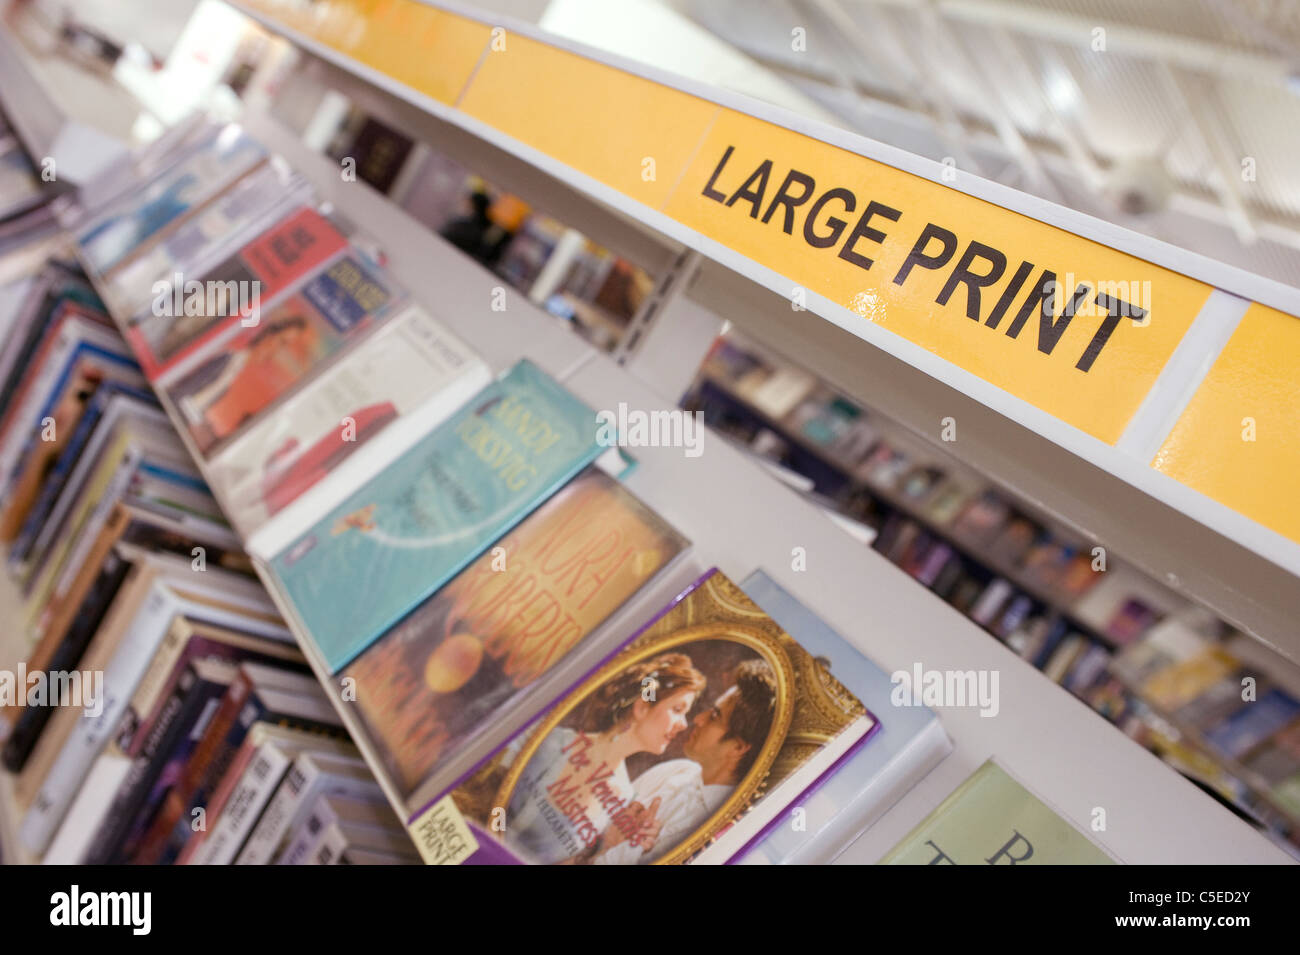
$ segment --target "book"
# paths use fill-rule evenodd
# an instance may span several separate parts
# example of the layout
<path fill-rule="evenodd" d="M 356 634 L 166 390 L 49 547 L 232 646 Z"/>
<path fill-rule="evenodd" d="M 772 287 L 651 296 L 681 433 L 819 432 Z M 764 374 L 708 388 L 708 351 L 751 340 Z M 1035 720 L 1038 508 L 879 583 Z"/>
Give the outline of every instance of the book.
<path fill-rule="evenodd" d="M 1241 702 L 1237 709 L 1205 732 L 1205 738 L 1211 747 L 1230 758 L 1240 759 L 1271 736 L 1300 717 L 1300 702 L 1280 688 L 1271 688 L 1255 699 Z"/>
<path fill-rule="evenodd" d="M 78 313 L 107 327 L 109 321 L 102 311 L 102 303 L 80 270 L 56 259 L 47 262 L 25 294 L 24 303 L 14 316 L 9 333 L 0 348 L 0 415 L 7 414 L 15 392 L 19 389 L 33 363 L 33 359 L 52 326 L 52 317 L 69 305 L 78 306 Z"/>
<path fill-rule="evenodd" d="M 364 849 L 349 844 L 335 860 L 335 864 L 354 865 L 415 865 L 420 864 L 419 856 L 398 855 L 378 850 Z"/>
<path fill-rule="evenodd" d="M 158 810 L 131 858 L 135 864 L 170 864 L 176 860 L 231 764 L 247 733 L 256 722 L 339 735 L 344 733 L 340 719 L 313 676 L 244 662 L 237 678 L 199 740 L 194 753 L 172 773 L 164 772 L 158 783 L 167 791 Z"/>
<path fill-rule="evenodd" d="M 441 423 L 492 380 L 486 363 L 457 337 L 416 305 L 411 307 L 347 350 L 337 363 L 326 368 L 217 453 L 209 462 L 208 475 L 233 525 L 247 538 L 259 538 L 251 549 L 274 553 L 302 534 L 321 513 L 327 512 L 357 487 L 380 472 L 416 440 Z"/>
<path fill-rule="evenodd" d="M 822 864 L 833 860 L 952 751 L 953 746 L 934 711 L 924 706 L 895 706 L 892 700 L 896 685 L 890 676 L 761 569 L 741 582 L 743 591 L 809 653 L 818 667 L 836 678 L 874 714 L 887 714 L 876 734 L 828 777 L 814 792 L 799 799 L 798 809 L 803 810 L 800 829 L 786 822 L 773 827 L 740 860 L 748 864 Z"/>
<path fill-rule="evenodd" d="M 1126 644 L 1135 640 L 1150 628 L 1160 617 L 1159 613 L 1137 598 L 1129 598 L 1124 602 L 1107 623 L 1105 629 L 1106 635 L 1119 644 Z"/>
<path fill-rule="evenodd" d="M 338 226 L 309 206 L 298 207 L 203 276 L 194 280 L 204 295 L 181 295 L 181 308 L 176 308 L 174 289 L 173 300 L 136 316 L 125 334 L 149 380 L 156 383 L 183 373 L 238 330 L 258 324 L 262 307 L 271 308 L 279 296 L 348 247 L 348 240 Z M 211 296 L 215 307 L 209 309 L 208 290 L 223 294 Z"/>
<path fill-rule="evenodd" d="M 181 864 L 206 865 L 227 865 L 235 859 L 294 760 L 303 752 L 312 751 L 338 754 L 355 752 L 350 742 L 308 731 L 259 722 L 250 729 L 208 807 L 207 828 L 191 835 L 178 859 Z"/>
<path fill-rule="evenodd" d="M 78 568 L 86 555 L 87 549 L 115 504 L 129 493 L 133 480 L 149 458 L 151 468 L 159 469 L 176 468 L 172 473 L 193 473 L 192 467 L 170 431 L 156 417 L 131 415 L 118 418 L 96 447 L 93 455 L 84 456 L 65 487 L 37 541 L 37 551 L 29 562 L 22 589 L 26 599 L 25 620 L 30 628 L 46 607 L 70 557 L 76 555 L 71 567 Z"/>
<path fill-rule="evenodd" d="M 96 835 L 107 819 L 112 803 L 106 796 L 117 791 L 124 783 L 131 768 L 131 759 L 120 756 L 104 756 L 97 760 L 87 775 L 43 859 L 44 864 L 77 865 L 84 860 Z"/>
<path fill-rule="evenodd" d="M 140 248 L 100 284 L 109 311 L 125 320 L 136 316 L 161 297 L 171 296 L 176 282 L 202 276 L 228 255 L 229 251 L 240 248 L 293 207 L 309 200 L 308 184 L 274 156 L 267 164 L 259 166 L 218 195 L 204 208 L 180 220 L 176 228 Z"/>
<path fill-rule="evenodd" d="M 141 183 L 94 215 L 77 230 L 77 242 L 88 269 L 101 274 L 109 273 L 148 240 L 162 233 L 255 167 L 266 161 L 266 151 L 233 124 L 210 130 L 203 140 L 148 182 Z"/>
<path fill-rule="evenodd" d="M 308 853 L 307 864 L 320 865 L 341 864 L 346 857 L 359 851 L 384 854 L 399 860 L 395 864 L 419 864 L 420 858 L 413 847 L 410 837 L 399 829 L 336 821 L 324 827 Z"/>
<path fill-rule="evenodd" d="M 342 794 L 323 794 L 314 801 L 301 826 L 284 851 L 279 864 L 289 865 L 334 863 L 348 845 L 396 854 L 417 861 L 418 856 L 410 838 L 401 828 L 390 807 L 383 800 Z"/>
<path fill-rule="evenodd" d="M 386 469 L 318 521 L 307 533 L 269 561 L 271 578 L 314 642 L 330 672 L 338 672 L 379 636 L 449 580 L 601 452 L 596 415 L 533 364 L 524 359 Z"/>
<path fill-rule="evenodd" d="M 25 408 L 18 410 L 3 441 L 4 496 L 11 500 L 23 491 L 17 487 L 25 469 L 45 470 L 75 428 L 76 421 L 94 389 L 102 382 L 114 381 L 137 387 L 145 384 L 124 343 L 118 340 L 103 344 L 108 338 L 95 332 L 88 339 L 75 334 L 69 336 L 70 351 L 48 357 L 50 375 L 26 395 Z M 35 495 L 30 488 L 25 492 L 29 498 Z"/>
<path fill-rule="evenodd" d="M 1113 864 L 1114 859 L 1015 780 L 993 760 L 988 760 L 880 861 L 892 865 L 1021 865 L 1084 865 Z"/>
<path fill-rule="evenodd" d="M 206 720 L 235 676 L 236 667 L 228 661 L 216 659 L 198 659 L 187 665 L 146 736 L 138 753 L 133 756 L 130 772 L 113 797 L 108 815 L 93 841 L 85 860 L 91 864 L 104 864 L 123 861 L 123 857 L 129 855 L 133 838 L 144 821 L 151 817 L 157 806 L 147 801 L 150 790 L 173 752 L 193 748 L 192 736 L 195 725 Z"/>
<path fill-rule="evenodd" d="M 607 663 L 561 698 L 540 719 L 510 740 L 450 794 L 476 847 L 468 862 L 632 864 L 719 863 L 738 859 L 783 812 L 861 745 L 879 726 L 856 698 L 718 570 L 710 571 L 654 618 Z M 445 799 L 428 808 L 445 808 Z"/>
<path fill-rule="evenodd" d="M 496 723 L 499 714 L 543 705 L 544 677 L 582 647 L 604 621 L 684 550 L 688 542 L 613 479 L 595 467 L 589 467 L 358 657 L 340 673 L 355 682 L 357 711 L 367 734 L 403 795 L 432 798 L 454 782 L 457 757 Z M 553 690 L 557 693 L 609 651 L 587 646 L 586 664 Z"/>
<path fill-rule="evenodd" d="M 46 520 L 49 516 L 64 486 L 86 450 L 99 423 L 117 404 L 136 403 L 140 406 L 153 406 L 153 397 L 144 392 L 109 380 L 101 384 L 95 391 L 78 421 L 75 429 L 62 448 L 53 467 L 43 479 L 39 494 L 26 515 L 22 528 L 9 549 L 8 563 L 12 573 L 21 580 L 24 576 L 28 556 Z"/>
<path fill-rule="evenodd" d="M 99 316 L 74 303 L 66 302 L 58 308 L 42 341 L 24 371 L 0 423 L 0 480 L 6 484 L 17 457 L 32 435 L 39 432 L 41 415 L 67 371 L 68 362 L 81 344 L 90 344 L 98 348 L 101 361 L 115 358 L 120 363 L 131 364 L 127 351 L 115 331 L 103 324 Z"/>
<path fill-rule="evenodd" d="M 122 450 L 113 446 L 120 440 L 123 430 L 135 427 L 150 427 L 162 434 L 169 424 L 164 413 L 156 406 L 127 395 L 118 395 L 107 398 L 101 416 L 93 422 L 84 444 L 77 447 L 75 458 L 55 470 L 65 472 L 53 493 L 39 526 L 31 528 L 31 539 L 24 552 L 18 577 L 26 594 L 30 592 L 31 582 L 56 544 L 68 538 L 62 527 L 80 500 L 87 485 L 97 475 L 104 456 L 118 453 Z M 93 493 L 102 493 L 102 487 Z"/>
<path fill-rule="evenodd" d="M 952 526 L 953 533 L 959 537 L 977 543 L 985 543 L 1003 527 L 1010 515 L 1010 509 L 1007 503 L 993 491 L 986 491 L 970 501 L 957 517 Z"/>
<path fill-rule="evenodd" d="M 110 544 L 104 533 L 113 526 L 112 519 L 118 503 L 138 504 L 145 510 L 175 514 L 183 510 L 169 500 L 177 483 L 193 494 L 204 494 L 202 482 L 187 461 L 173 456 L 177 451 L 164 440 L 160 446 L 149 434 L 126 430 L 110 454 L 101 463 L 100 473 L 87 489 L 67 523 L 69 538 L 54 548 L 28 590 L 27 618 L 30 635 L 39 644 L 58 639 L 83 591 L 88 570 L 96 566 Z"/>
<path fill-rule="evenodd" d="M 362 758 L 307 751 L 296 757 L 235 860 L 236 865 L 276 863 L 293 834 L 302 825 L 319 795 L 336 794 L 366 797 L 375 802 L 382 802 L 385 796 Z"/>
<path fill-rule="evenodd" d="M 54 646 L 39 645 L 33 655 L 32 671 L 43 671 L 50 677 L 56 674 L 70 674 L 77 670 L 80 659 L 130 570 L 130 562 L 115 551 L 111 551 L 87 576 L 92 578 L 76 608 L 76 616 L 59 636 Z M 48 721 L 58 707 L 71 705 L 76 701 L 54 694 L 65 683 L 50 678 L 51 697 L 40 706 L 27 702 L 23 705 L 0 752 L 0 761 L 9 772 L 17 773 L 22 770 Z"/>
<path fill-rule="evenodd" d="M 72 440 L 78 436 L 80 422 L 98 389 L 110 381 L 104 370 L 94 361 L 80 361 L 71 372 L 40 417 L 40 430 L 31 435 L 16 464 L 0 519 L 0 540 L 12 544 L 16 541 L 56 469 L 64 451 Z"/>
<path fill-rule="evenodd" d="M 104 654 L 110 657 L 103 667 L 103 698 L 97 714 L 70 712 L 54 717 L 66 723 L 62 730 L 53 725 L 45 731 L 32 758 L 32 775 L 20 775 L 17 788 L 28 807 L 19 834 L 30 851 L 39 855 L 48 846 L 91 766 L 121 723 L 125 728 L 139 725 L 138 711 L 150 709 L 152 701 L 136 695 L 141 682 L 160 682 L 164 675 L 149 677 L 151 669 L 171 669 L 169 644 L 179 650 L 193 633 L 196 643 L 203 639 L 184 622 L 174 627 L 173 622 L 185 617 L 219 626 L 238 625 L 267 636 L 290 637 L 272 618 L 249 610 L 264 598 L 255 584 L 214 566 L 195 574 L 191 561 L 166 554 L 146 554 L 133 566 L 132 575 L 119 595 L 87 655 L 87 666 L 97 665 Z M 242 607 L 233 602 L 242 596 L 251 602 Z M 30 800 L 25 797 L 33 786 L 39 787 Z M 208 635 L 228 635 L 214 629 Z"/>
<path fill-rule="evenodd" d="M 350 252 L 328 264 L 274 306 L 263 309 L 258 321 L 249 328 L 238 328 L 218 352 L 167 385 L 167 394 L 186 422 L 195 445 L 206 458 L 221 444 L 234 438 L 279 399 L 297 387 L 340 350 L 392 314 L 402 295 L 393 282 L 361 257 Z"/>

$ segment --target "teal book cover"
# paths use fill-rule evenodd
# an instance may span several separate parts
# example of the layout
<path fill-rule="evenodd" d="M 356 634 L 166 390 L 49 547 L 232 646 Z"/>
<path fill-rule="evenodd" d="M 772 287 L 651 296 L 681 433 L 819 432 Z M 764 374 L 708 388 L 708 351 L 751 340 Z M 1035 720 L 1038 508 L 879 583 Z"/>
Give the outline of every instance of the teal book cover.
<path fill-rule="evenodd" d="M 602 453 L 596 414 L 529 361 L 524 359 L 325 517 L 271 561 L 271 570 L 333 672 L 337 672 Z"/>

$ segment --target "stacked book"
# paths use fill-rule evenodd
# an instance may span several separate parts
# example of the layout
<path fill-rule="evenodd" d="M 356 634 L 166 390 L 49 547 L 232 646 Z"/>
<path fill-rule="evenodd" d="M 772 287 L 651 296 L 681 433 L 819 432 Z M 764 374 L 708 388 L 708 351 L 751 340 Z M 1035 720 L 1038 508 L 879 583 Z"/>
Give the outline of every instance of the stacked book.
<path fill-rule="evenodd" d="M 18 776 L 26 848 L 52 861 L 359 863 L 440 861 L 606 864 L 819 861 L 834 857 L 952 749 L 931 710 L 890 706 L 894 680 L 845 640 L 764 572 L 734 581 L 692 552 L 688 538 L 622 485 L 629 461 L 608 442 L 598 413 L 529 359 L 494 370 L 390 274 L 381 245 L 316 197 L 309 185 L 237 127 L 196 120 L 176 128 L 94 184 L 97 201 L 60 210 L 71 246 L 0 297 L 7 322 L 0 457 L 10 567 L 25 595 L 29 673 L 102 673 L 103 696 L 82 706 L 14 709 L 4 758 Z M 663 608 L 637 625 L 618 612 L 636 598 Z"/>

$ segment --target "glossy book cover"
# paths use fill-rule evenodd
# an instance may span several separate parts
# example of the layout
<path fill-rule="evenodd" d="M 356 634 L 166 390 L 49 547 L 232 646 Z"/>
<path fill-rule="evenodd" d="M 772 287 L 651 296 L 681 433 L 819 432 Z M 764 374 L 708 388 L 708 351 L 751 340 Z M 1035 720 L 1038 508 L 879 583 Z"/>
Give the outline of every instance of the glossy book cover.
<path fill-rule="evenodd" d="M 514 707 L 535 684 L 687 546 L 687 540 L 604 472 L 590 466 L 342 671 L 356 681 L 357 706 L 370 737 L 405 797 L 445 766 L 506 707 Z"/>
<path fill-rule="evenodd" d="M 656 617 L 614 657 L 563 697 L 543 717 L 517 735 L 450 794 L 475 849 L 468 862 L 516 861 L 533 864 L 662 864 L 730 861 L 742 853 L 781 812 L 867 739 L 878 726 L 863 705 L 721 572 L 713 570 Z M 445 800 L 430 811 L 445 810 Z"/>
<path fill-rule="evenodd" d="M 272 308 L 253 327 L 243 328 L 217 352 L 168 387 L 169 397 L 185 418 L 196 447 L 206 456 L 247 428 L 255 418 L 304 381 L 344 347 L 390 315 L 401 294 L 387 276 L 349 252 L 310 277 L 302 287 Z"/>
<path fill-rule="evenodd" d="M 348 247 L 348 240 L 334 222 L 307 206 L 298 207 L 203 276 L 201 282 L 167 286 L 154 300 L 149 310 L 137 315 L 125 334 L 149 380 L 154 382 L 205 350 L 233 328 L 257 325 L 262 306 L 270 307 L 278 296 Z"/>
<path fill-rule="evenodd" d="M 312 637 L 332 673 L 338 671 L 601 453 L 597 414 L 526 359 L 521 361 L 384 471 L 363 486 L 269 563 L 281 590 Z"/>

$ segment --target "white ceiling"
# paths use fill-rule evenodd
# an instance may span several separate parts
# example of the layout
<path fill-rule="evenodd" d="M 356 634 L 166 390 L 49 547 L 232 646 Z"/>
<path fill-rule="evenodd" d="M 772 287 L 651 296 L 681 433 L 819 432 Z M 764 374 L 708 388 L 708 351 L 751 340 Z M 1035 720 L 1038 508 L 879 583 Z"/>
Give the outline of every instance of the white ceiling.
<path fill-rule="evenodd" d="M 1293 0 L 715 0 L 674 0 L 672 6 L 805 94 L 854 131 L 941 161 L 950 156 L 959 167 L 1300 287 L 1300 4 Z M 1142 215 L 1126 213 L 1124 203 L 1143 199 L 1154 208 Z M 807 49 L 796 49 L 795 29 L 802 28 Z"/>

